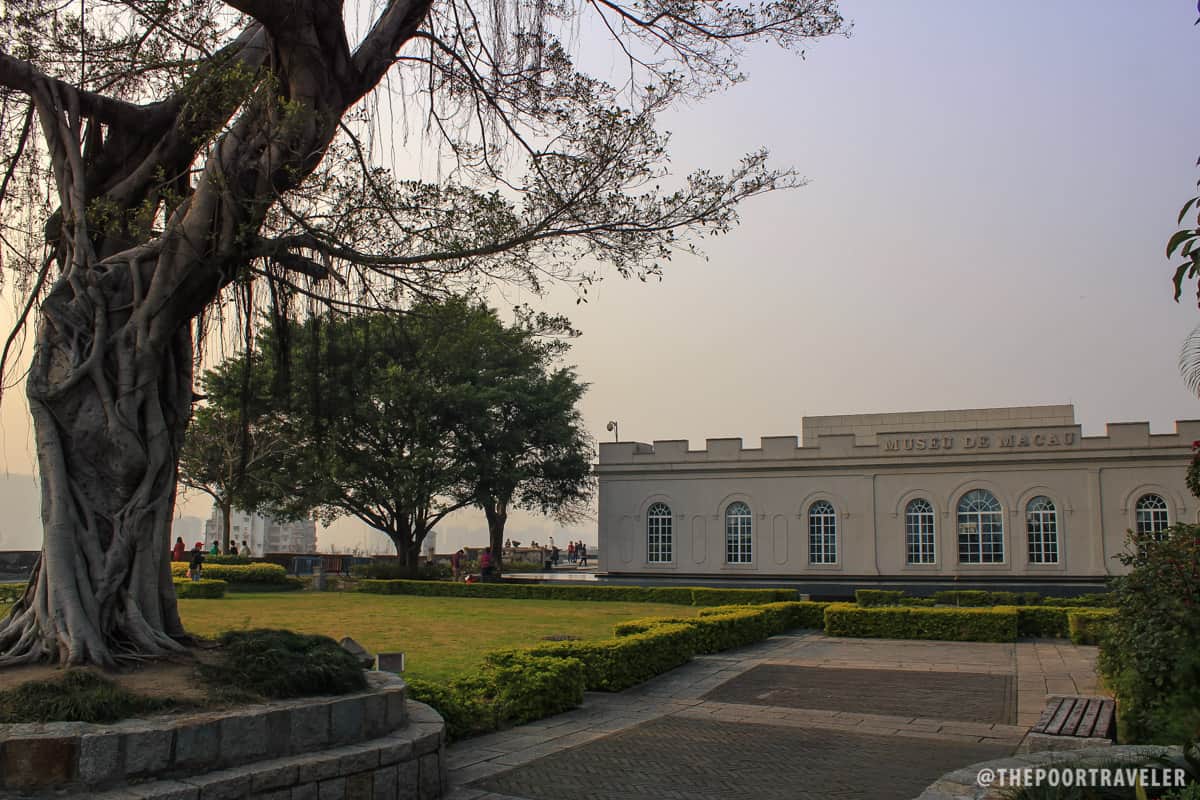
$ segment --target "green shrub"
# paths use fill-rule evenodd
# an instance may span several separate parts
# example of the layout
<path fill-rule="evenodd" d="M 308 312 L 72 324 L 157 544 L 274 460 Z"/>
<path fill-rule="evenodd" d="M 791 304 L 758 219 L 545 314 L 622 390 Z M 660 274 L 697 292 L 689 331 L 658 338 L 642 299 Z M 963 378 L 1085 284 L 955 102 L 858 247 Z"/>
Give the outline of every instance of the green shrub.
<path fill-rule="evenodd" d="M 24 594 L 27 587 L 27 583 L 8 583 L 4 584 L 0 584 L 0 603 L 13 603 L 20 599 Z"/>
<path fill-rule="evenodd" d="M 992 605 L 990 593 L 982 590 L 949 590 L 935 592 L 933 596 L 937 604 L 960 607 L 980 607 Z"/>
<path fill-rule="evenodd" d="M 1071 641 L 1076 644 L 1085 645 L 1096 645 L 1100 643 L 1117 611 L 1115 609 L 1090 608 L 1070 611 L 1068 617 L 1069 633 Z"/>
<path fill-rule="evenodd" d="M 954 641 L 983 641 L 1004 642 L 1015 641 L 1017 634 L 1017 612 L 1013 609 L 970 608 L 966 609 L 889 607 L 881 608 L 862 608 L 853 604 L 830 604 L 825 611 L 825 632 L 832 636 L 913 639 L 934 639 Z"/>
<path fill-rule="evenodd" d="M 1131 571 L 1112 580 L 1118 611 L 1109 621 L 1102 643 L 1098 665 L 1107 685 L 1116 695 L 1119 731 L 1123 740 L 1139 743 L 1177 744 L 1200 734 L 1200 526 L 1176 525 L 1169 529 L 1162 541 L 1130 534 L 1127 550 L 1119 558 Z"/>
<path fill-rule="evenodd" d="M 1111 608 L 1116 606 L 1116 595 L 1111 592 L 1099 594 L 1084 594 L 1073 597 L 1055 598 L 1047 597 L 1042 600 L 1042 604 L 1063 607 L 1080 607 Z"/>
<path fill-rule="evenodd" d="M 759 604 L 791 599 L 797 596 L 795 590 L 757 589 L 718 589 L 679 587 L 605 586 L 578 586 L 554 584 L 490 583 L 468 584 L 464 582 L 362 579 L 358 582 L 357 590 L 367 593 L 492 598 L 592 601 L 646 602 L 689 605 L 721 605 L 730 603 Z"/>
<path fill-rule="evenodd" d="M 202 577 L 212 579 L 223 580 L 230 584 L 287 584 L 289 577 L 285 568 L 275 564 L 267 563 L 233 564 L 208 563 L 207 558 L 202 568 Z M 189 565 L 185 562 L 171 562 L 172 575 L 177 578 L 183 578 L 187 576 Z"/>
<path fill-rule="evenodd" d="M 284 630 L 259 629 L 227 632 L 219 638 L 222 649 L 219 664 L 200 664 L 201 676 L 214 685 L 228 685 L 269 698 L 277 699 L 325 694 L 342 694 L 366 689 L 366 681 L 363 671 L 355 658 L 332 639 L 324 636 L 300 634 Z"/>
<path fill-rule="evenodd" d="M 518 651 L 507 654 L 494 653 L 489 663 L 489 674 L 495 685 L 493 696 L 496 718 L 505 725 L 518 725 L 566 711 L 582 704 L 585 689 L 586 675 L 584 664 L 576 658 L 541 657 Z"/>
<path fill-rule="evenodd" d="M 932 597 L 903 597 L 898 605 L 908 607 L 933 607 L 937 605 L 937 601 Z"/>
<path fill-rule="evenodd" d="M 224 597 L 227 587 L 227 583 L 221 580 L 207 579 L 202 579 L 198 581 L 193 581 L 185 579 L 175 579 L 174 584 L 177 597 L 181 599 L 215 599 Z"/>
<path fill-rule="evenodd" d="M 824 610 L 830 603 L 807 601 L 786 601 L 753 606 L 752 609 L 768 612 L 778 620 L 772 627 L 772 634 L 795 629 L 807 629 L 820 630 L 824 628 Z M 699 611 L 699 617 L 718 615 L 747 610 L 747 606 L 732 605 L 708 608 Z"/>
<path fill-rule="evenodd" d="M 901 605 L 901 601 L 905 596 L 905 592 L 897 590 L 859 589 L 855 591 L 855 600 L 860 607 L 876 607 Z"/>
<path fill-rule="evenodd" d="M 442 716 L 446 726 L 447 737 L 453 741 L 496 730 L 498 725 L 491 699 L 492 686 L 479 674 L 468 678 L 459 678 L 446 683 L 440 683 L 414 678 L 406 678 L 408 696 L 414 700 L 428 704 Z"/>
<path fill-rule="evenodd" d="M 1022 637 L 1047 638 L 1068 638 L 1068 608 L 1041 606 L 1022 606 L 1015 609 L 1018 617 L 1018 635 Z"/>
<path fill-rule="evenodd" d="M 692 627 L 695 634 L 695 652 L 699 654 L 709 654 L 739 647 L 765 639 L 775 633 L 782 631 L 780 615 L 757 607 L 733 606 L 723 608 L 722 613 L 711 613 L 695 617 L 673 618 L 652 618 L 628 621 L 617 624 L 614 629 L 615 636 L 619 638 L 648 632 L 663 624 L 684 625 Z"/>
<path fill-rule="evenodd" d="M 605 640 L 555 642 L 538 645 L 524 650 L 530 655 L 557 658 L 576 658 L 584 664 L 585 684 L 588 690 L 619 691 L 642 682 L 689 661 L 696 652 L 696 636 L 694 626 L 686 624 L 660 624 L 643 632 Z M 494 653 L 485 655 L 485 661 L 491 663 Z"/>
<path fill-rule="evenodd" d="M 283 582 L 228 582 L 228 592 L 233 593 L 264 593 L 297 591 L 306 588 L 306 582 L 301 578 L 288 575 Z M 333 579 L 327 579 L 327 586 L 333 586 Z M 204 575 L 209 574 L 206 568 Z"/>
<path fill-rule="evenodd" d="M 406 579 L 410 577 L 408 567 L 400 563 L 398 559 L 390 558 L 388 559 L 377 559 L 365 564 L 357 564 L 351 567 L 350 574 L 356 578 L 379 579 L 387 580 L 392 579 Z M 419 564 L 417 574 L 421 580 L 437 580 L 451 577 L 452 573 L 450 566 L 442 564 Z M 476 568 L 470 571 L 477 571 Z"/>
<path fill-rule="evenodd" d="M 66 721 L 98 723 L 111 723 L 127 718 L 179 706 L 178 701 L 166 698 L 151 698 L 132 693 L 91 671 L 70 669 L 60 676 L 44 681 L 32 681 L 0 692 L 0 724 L 16 723 Z"/>
<path fill-rule="evenodd" d="M 205 555 L 205 564 L 242 565 L 254 563 L 252 559 L 248 557 L 240 555 L 236 556 L 232 555 L 218 554 L 214 555 L 207 553 Z"/>

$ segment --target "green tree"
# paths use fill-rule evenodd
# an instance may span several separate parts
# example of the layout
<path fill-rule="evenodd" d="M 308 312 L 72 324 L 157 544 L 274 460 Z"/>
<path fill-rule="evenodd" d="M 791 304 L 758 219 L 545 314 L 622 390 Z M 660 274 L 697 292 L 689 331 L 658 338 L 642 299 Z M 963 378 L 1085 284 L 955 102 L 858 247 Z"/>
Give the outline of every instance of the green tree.
<path fill-rule="evenodd" d="M 205 405 L 197 409 L 189 426 L 179 461 L 179 481 L 184 485 L 210 495 L 223 518 L 219 545 L 223 553 L 229 550 L 232 512 L 234 508 L 252 508 L 261 503 L 263 492 L 277 493 L 267 485 L 284 475 L 290 447 L 283 433 L 279 416 L 269 410 L 262 401 L 265 387 L 259 385 L 256 390 L 250 381 L 260 382 L 268 371 L 261 369 L 246 369 L 247 362 L 258 360 L 252 356 L 228 363 L 206 373 L 201 379 L 202 389 L 207 393 Z"/>
<path fill-rule="evenodd" d="M 238 302 L 246 320 L 265 305 L 279 318 L 330 308 L 396 310 L 425 294 L 509 282 L 537 290 L 552 280 L 571 281 L 583 290 L 605 264 L 624 275 L 655 275 L 670 255 L 704 235 L 729 231 L 744 199 L 801 182 L 793 171 L 771 169 L 762 151 L 749 154 L 725 174 L 704 169 L 683 177 L 669 174 L 668 138 L 655 127 L 656 114 L 743 80 L 738 64 L 747 46 L 759 41 L 794 50 L 845 28 L 833 0 L 609 0 L 580 4 L 495 0 L 396 0 L 348 4 L 335 0 L 80 0 L 17 0 L 0 5 L 0 257 L 27 301 L 0 358 L 0 375 L 22 327 L 36 309 L 35 349 L 25 388 L 34 421 L 45 521 L 43 556 L 26 592 L 0 626 L 0 662 L 112 663 L 178 652 L 183 635 L 170 574 L 169 549 L 178 460 L 191 410 L 196 338 L 227 303 Z M 566 42 L 585 42 L 590 62 L 605 65 L 607 81 L 578 68 Z"/>
<path fill-rule="evenodd" d="M 516 351 L 528 353 L 510 374 L 492 382 L 470 385 L 464 394 L 463 413 L 455 430 L 465 467 L 465 481 L 474 503 L 484 511 L 489 531 L 489 546 L 498 569 L 502 569 L 503 544 L 509 511 L 514 507 L 550 515 L 562 522 L 576 521 L 584 515 L 595 489 L 592 475 L 593 443 L 582 423 L 577 406 L 587 388 L 570 368 L 549 369 L 549 361 L 559 349 L 540 346 L 530 328 L 514 329 Z"/>

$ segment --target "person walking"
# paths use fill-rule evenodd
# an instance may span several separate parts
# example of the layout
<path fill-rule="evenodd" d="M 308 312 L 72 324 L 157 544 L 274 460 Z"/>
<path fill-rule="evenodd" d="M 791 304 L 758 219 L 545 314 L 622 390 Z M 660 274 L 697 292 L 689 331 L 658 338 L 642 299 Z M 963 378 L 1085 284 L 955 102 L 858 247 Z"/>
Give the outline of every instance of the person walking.
<path fill-rule="evenodd" d="M 219 544 L 217 540 L 214 540 L 211 545 L 209 553 L 214 556 L 219 554 Z"/>
<path fill-rule="evenodd" d="M 181 537 L 178 537 L 172 551 L 172 560 L 176 562 L 181 562 L 185 561 L 186 553 L 186 546 Z"/>
<path fill-rule="evenodd" d="M 451 565 L 453 578 L 457 579 L 460 575 L 461 568 L 464 552 L 462 548 L 451 555 Z"/>
<path fill-rule="evenodd" d="M 238 547 L 236 540 L 231 541 L 229 548 L 228 555 L 234 556 L 238 556 L 239 552 Z"/>
<path fill-rule="evenodd" d="M 575 545 L 573 541 L 569 541 L 567 548 L 567 554 L 568 562 L 573 565 L 576 562 Z"/>
<path fill-rule="evenodd" d="M 253 557 L 253 553 L 251 548 L 247 541 L 243 540 L 239 549 L 239 551 L 244 557 L 249 558 Z"/>
<path fill-rule="evenodd" d="M 580 567 L 588 567 L 587 558 L 587 547 L 581 540 L 577 545 L 577 549 L 580 559 Z"/>
<path fill-rule="evenodd" d="M 202 543 L 197 542 L 192 552 L 189 567 L 189 575 L 192 581 L 198 581 L 201 579 L 202 567 L 204 560 L 204 553 Z"/>

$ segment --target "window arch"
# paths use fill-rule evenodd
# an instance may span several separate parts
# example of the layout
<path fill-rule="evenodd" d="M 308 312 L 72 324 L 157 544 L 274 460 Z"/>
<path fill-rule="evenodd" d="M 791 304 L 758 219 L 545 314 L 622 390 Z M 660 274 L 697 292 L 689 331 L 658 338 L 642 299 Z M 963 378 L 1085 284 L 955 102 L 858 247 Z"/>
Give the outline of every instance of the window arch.
<path fill-rule="evenodd" d="M 825 500 L 818 500 L 809 507 L 809 564 L 837 564 L 837 529 L 836 512 L 833 505 Z"/>
<path fill-rule="evenodd" d="M 915 498 L 907 504 L 905 512 L 905 529 L 906 563 L 911 564 L 932 564 L 936 562 L 935 535 L 935 514 L 931 503 L 923 498 Z"/>
<path fill-rule="evenodd" d="M 1143 536 L 1151 536 L 1158 540 L 1164 539 L 1164 533 L 1169 526 L 1168 509 L 1167 503 L 1159 494 L 1146 494 L 1139 498 L 1135 507 L 1136 534 Z"/>
<path fill-rule="evenodd" d="M 669 563 L 673 561 L 673 522 L 671 510 L 666 504 L 657 501 L 648 508 L 646 516 L 647 550 L 647 562 L 652 563 Z"/>
<path fill-rule="evenodd" d="M 726 562 L 732 564 L 747 564 L 752 563 L 752 516 L 750 508 L 746 503 L 738 501 L 730 504 L 726 509 L 725 518 L 726 540 Z"/>
<path fill-rule="evenodd" d="M 1000 503 L 991 492 L 984 489 L 975 489 L 963 495 L 957 506 L 959 561 L 965 564 L 990 563 L 1004 563 L 1003 527 L 1003 517 Z"/>
<path fill-rule="evenodd" d="M 1026 509 L 1026 522 L 1030 563 L 1039 564 L 1054 564 L 1059 562 L 1059 549 L 1057 519 L 1057 508 L 1051 499 L 1045 496 L 1037 496 L 1030 500 Z"/>

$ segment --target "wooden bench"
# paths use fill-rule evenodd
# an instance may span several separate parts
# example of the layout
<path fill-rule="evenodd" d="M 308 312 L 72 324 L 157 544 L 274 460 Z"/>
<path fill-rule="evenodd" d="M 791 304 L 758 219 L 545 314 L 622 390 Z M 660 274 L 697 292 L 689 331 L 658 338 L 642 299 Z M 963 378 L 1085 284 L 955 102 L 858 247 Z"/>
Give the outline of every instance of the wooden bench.
<path fill-rule="evenodd" d="M 1115 704 L 1111 698 L 1095 696 L 1088 697 L 1051 695 L 1048 699 L 1045 708 L 1038 722 L 1030 731 L 1031 739 L 1035 735 L 1111 741 L 1115 740 Z"/>

